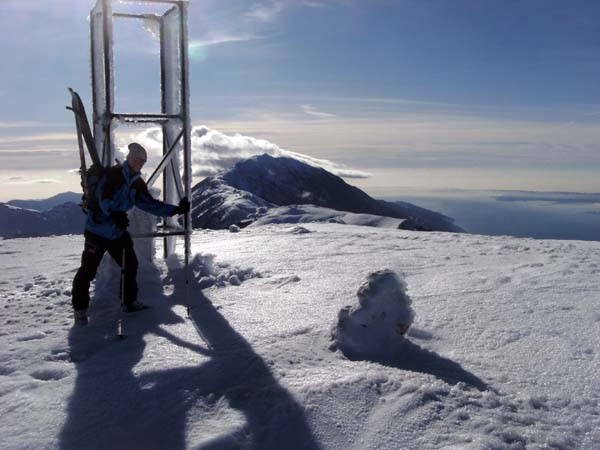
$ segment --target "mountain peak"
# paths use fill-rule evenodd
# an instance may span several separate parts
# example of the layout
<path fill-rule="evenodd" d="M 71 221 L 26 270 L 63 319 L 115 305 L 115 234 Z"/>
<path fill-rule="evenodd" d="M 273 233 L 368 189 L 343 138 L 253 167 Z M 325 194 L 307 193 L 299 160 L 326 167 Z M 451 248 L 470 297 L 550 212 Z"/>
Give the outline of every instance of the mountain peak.
<path fill-rule="evenodd" d="M 243 216 L 245 221 L 252 221 L 266 213 L 266 208 L 275 206 L 310 205 L 346 212 L 406 219 L 402 224 L 403 228 L 421 230 L 454 231 L 463 231 L 451 219 L 443 215 L 408 204 L 399 205 L 374 199 L 361 190 L 348 184 L 341 178 L 320 167 L 315 167 L 290 157 L 274 157 L 267 154 L 262 154 L 240 161 L 231 169 L 215 177 L 209 177 L 194 187 L 194 199 L 195 205 L 193 219 L 196 227 L 225 228 L 234 223 L 218 215 L 226 212 L 229 217 L 238 219 Z M 260 202 L 254 203 L 258 198 Z"/>

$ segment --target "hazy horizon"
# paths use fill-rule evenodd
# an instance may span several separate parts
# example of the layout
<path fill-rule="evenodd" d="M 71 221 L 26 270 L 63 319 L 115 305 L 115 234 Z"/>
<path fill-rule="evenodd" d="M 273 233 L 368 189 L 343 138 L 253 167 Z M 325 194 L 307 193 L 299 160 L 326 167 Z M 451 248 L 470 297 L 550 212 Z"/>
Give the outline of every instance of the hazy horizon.
<path fill-rule="evenodd" d="M 455 223 L 471 234 L 496 235 L 506 235 L 539 239 L 556 239 L 600 241 L 600 193 L 551 192 L 506 190 L 418 190 L 406 188 L 401 192 L 378 195 L 371 195 L 375 198 L 390 201 L 403 201 L 444 214 L 455 219 Z M 37 200 L 27 198 L 9 200 Z"/>

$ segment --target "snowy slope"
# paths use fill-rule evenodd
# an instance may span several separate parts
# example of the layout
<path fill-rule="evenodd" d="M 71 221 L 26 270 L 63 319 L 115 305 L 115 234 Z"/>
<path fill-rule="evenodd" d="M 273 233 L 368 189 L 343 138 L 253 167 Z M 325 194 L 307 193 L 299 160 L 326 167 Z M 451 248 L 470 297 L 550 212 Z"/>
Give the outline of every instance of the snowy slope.
<path fill-rule="evenodd" d="M 392 203 L 374 199 L 359 189 L 346 183 L 343 179 L 323 169 L 289 157 L 275 157 L 264 154 L 240 161 L 232 168 L 217 176 L 207 178 L 193 187 L 194 207 L 192 218 L 195 228 L 226 228 L 242 220 L 253 220 L 265 214 L 266 208 L 271 206 L 310 205 L 358 214 L 366 214 L 401 219 L 402 229 L 448 231 L 459 232 L 463 231 L 452 219 L 441 214 L 403 202 Z"/>
<path fill-rule="evenodd" d="M 399 229 L 405 220 L 389 217 L 366 214 L 360 214 L 352 213 L 310 205 L 293 205 L 289 206 L 273 207 L 249 225 L 253 227 L 271 224 L 292 224 L 320 222 L 367 226 L 386 228 Z"/>
<path fill-rule="evenodd" d="M 70 287 L 83 242 L 78 236 L 0 241 L 0 433 L 3 449 L 370 449 L 600 449 L 600 312 L 600 242 L 550 241 L 442 233 L 424 233 L 334 224 L 303 224 L 304 232 L 285 224 L 250 227 L 237 232 L 203 231 L 194 234 L 194 281 L 190 289 L 191 318 L 186 318 L 186 293 L 176 259 L 153 267 L 142 261 L 141 295 L 154 309 L 123 319 L 124 340 L 116 340 L 118 313 L 118 271 L 107 265 L 97 282 L 89 329 L 71 329 Z M 357 292 L 372 271 L 391 269 L 405 285 L 416 316 L 399 353 L 384 352 L 353 361 L 331 347 L 331 332 L 343 307 L 358 305 Z"/>

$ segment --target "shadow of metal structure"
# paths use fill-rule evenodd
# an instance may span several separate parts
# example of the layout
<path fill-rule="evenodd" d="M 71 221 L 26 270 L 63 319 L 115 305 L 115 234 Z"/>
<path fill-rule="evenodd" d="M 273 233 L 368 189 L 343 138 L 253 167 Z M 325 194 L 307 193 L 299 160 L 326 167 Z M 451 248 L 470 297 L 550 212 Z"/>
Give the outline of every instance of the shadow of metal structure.
<path fill-rule="evenodd" d="M 130 320 L 128 337 L 121 341 L 114 339 L 112 331 L 106 333 L 112 338 L 103 338 L 101 331 L 73 329 L 69 337 L 71 359 L 77 370 L 75 385 L 67 407 L 67 420 L 59 436 L 58 447 L 63 450 L 88 449 L 183 449 L 316 450 L 321 448 L 308 423 L 303 407 L 274 377 L 269 366 L 241 334 L 237 332 L 202 293 L 195 281 L 192 286 L 194 306 L 188 309 L 190 318 L 201 335 L 197 342 L 190 342 L 171 333 L 164 325 L 184 322 L 183 318 L 173 312 L 173 306 L 185 305 L 180 281 L 185 275 L 185 267 L 170 273 L 176 289 L 170 296 L 157 295 L 152 309 Z M 147 338 L 151 334 L 193 353 L 184 366 L 161 368 L 146 367 L 140 371 L 139 366 L 147 353 Z M 240 414 L 244 421 L 204 437 L 189 429 L 189 424 L 210 422 L 216 403 Z M 196 358 L 198 363 L 190 364 Z"/>

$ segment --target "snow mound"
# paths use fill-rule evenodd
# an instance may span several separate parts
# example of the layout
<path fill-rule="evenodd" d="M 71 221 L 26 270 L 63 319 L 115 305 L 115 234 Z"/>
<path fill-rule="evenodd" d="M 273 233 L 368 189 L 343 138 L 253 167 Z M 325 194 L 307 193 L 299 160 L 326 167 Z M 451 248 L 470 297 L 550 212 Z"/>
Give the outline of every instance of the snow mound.
<path fill-rule="evenodd" d="M 360 286 L 357 293 L 359 305 L 355 306 L 346 306 L 339 311 L 337 324 L 333 331 L 334 347 L 338 348 L 347 356 L 353 359 L 375 359 L 393 355 L 399 350 L 404 342 L 404 336 L 413 322 L 415 314 L 411 306 L 412 301 L 406 292 L 406 284 L 392 270 L 381 270 L 369 274 L 365 283 Z"/>
<path fill-rule="evenodd" d="M 262 274 L 251 267 L 245 268 L 230 265 L 229 263 L 217 262 L 215 259 L 215 255 L 198 253 L 194 257 L 190 263 L 190 267 L 191 273 L 197 284 L 200 289 L 207 289 L 212 287 L 223 288 L 229 286 L 239 286 L 245 281 L 254 278 L 262 278 Z M 180 272 L 182 264 L 177 255 L 171 255 L 166 261 L 167 266 L 171 274 Z M 168 275 L 165 280 L 165 284 L 175 284 L 183 282 L 182 280 L 171 279 L 172 275 Z"/>
<path fill-rule="evenodd" d="M 302 226 L 295 226 L 286 231 L 291 234 L 308 234 L 312 232 L 306 228 Z"/>

